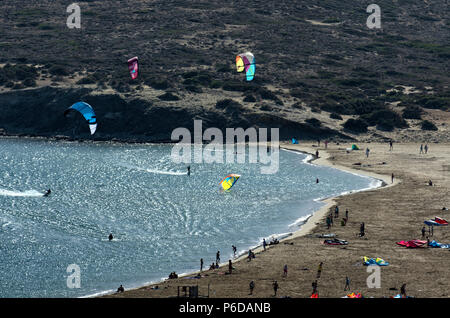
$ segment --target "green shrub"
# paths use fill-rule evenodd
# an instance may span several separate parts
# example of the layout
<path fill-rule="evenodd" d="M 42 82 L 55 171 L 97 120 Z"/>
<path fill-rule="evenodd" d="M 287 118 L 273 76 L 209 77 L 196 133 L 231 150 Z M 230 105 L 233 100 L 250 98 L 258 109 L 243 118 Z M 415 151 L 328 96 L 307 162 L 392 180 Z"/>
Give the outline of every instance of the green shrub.
<path fill-rule="evenodd" d="M 424 130 L 428 130 L 437 131 L 438 129 L 434 123 L 430 121 L 426 120 L 425 120 L 423 121 L 422 121 L 421 125 L 421 129 Z"/>
<path fill-rule="evenodd" d="M 161 100 L 168 101 L 176 101 L 181 99 L 177 96 L 172 94 L 173 93 L 168 92 L 164 94 L 157 97 Z"/>
<path fill-rule="evenodd" d="M 36 85 L 36 81 L 34 79 L 28 78 L 26 79 L 22 82 L 25 87 L 35 87 Z"/>
<path fill-rule="evenodd" d="M 256 102 L 256 98 L 252 95 L 250 94 L 251 95 L 246 95 L 243 100 L 245 102 Z"/>
<path fill-rule="evenodd" d="M 260 110 L 265 111 L 272 111 L 273 109 L 273 107 L 266 103 L 262 103 L 260 106 L 259 104 Z"/>
<path fill-rule="evenodd" d="M 302 89 L 297 88 L 294 88 L 290 89 L 290 95 L 294 97 L 300 98 L 304 98 L 308 96 L 309 94 Z"/>
<path fill-rule="evenodd" d="M 220 64 L 216 66 L 217 73 L 218 72 L 223 72 L 221 73 L 230 72 L 232 71 L 231 67 L 227 64 Z"/>
<path fill-rule="evenodd" d="M 364 120 L 360 119 L 356 119 L 350 118 L 343 124 L 344 129 L 355 133 L 362 133 L 367 132 L 368 125 Z"/>
<path fill-rule="evenodd" d="M 420 98 L 416 103 L 425 108 L 432 109 L 440 109 L 445 110 L 449 108 L 450 104 L 450 98 L 439 97 L 435 96 L 428 96 Z"/>
<path fill-rule="evenodd" d="M 391 130 L 395 127 L 400 128 L 405 128 L 409 126 L 404 119 L 400 115 L 393 111 L 389 109 L 380 109 L 382 110 L 377 110 L 369 114 L 365 114 L 360 117 L 364 120 L 371 126 L 375 126 L 376 125 L 378 129 L 383 130 Z"/>
<path fill-rule="evenodd" d="M 330 116 L 331 120 L 332 119 L 342 120 L 343 119 L 339 114 L 335 113 L 331 113 Z"/>
<path fill-rule="evenodd" d="M 188 91 L 196 93 L 202 93 L 203 91 L 201 87 L 193 85 L 189 85 L 185 86 L 186 87 L 184 88 Z"/>
<path fill-rule="evenodd" d="M 278 98 L 274 93 L 267 89 L 262 87 L 262 88 L 259 89 L 258 92 L 262 99 L 267 100 L 272 100 L 274 101 L 278 99 Z"/>
<path fill-rule="evenodd" d="M 235 112 L 239 112 L 243 110 L 243 106 L 239 103 L 232 99 L 223 99 L 225 100 L 221 100 L 217 101 L 216 106 L 216 108 L 221 109 L 228 113 Z"/>
<path fill-rule="evenodd" d="M 320 120 L 319 120 L 315 118 L 308 118 L 310 119 L 306 119 L 305 122 L 313 126 L 314 127 L 320 127 L 321 125 L 321 124 Z"/>
<path fill-rule="evenodd" d="M 406 119 L 421 119 L 422 114 L 423 112 L 421 108 L 415 105 L 412 105 L 408 106 L 403 110 L 402 117 Z"/>
<path fill-rule="evenodd" d="M 85 77 L 77 81 L 76 84 L 80 84 L 78 85 L 85 84 L 94 84 L 96 83 L 95 79 L 91 76 L 86 76 L 88 77 Z"/>
<path fill-rule="evenodd" d="M 145 79 L 144 82 L 145 84 L 150 86 L 155 89 L 160 90 L 165 90 L 169 88 L 170 86 L 168 80 L 164 79 L 153 79 L 149 78 L 151 79 Z"/>
<path fill-rule="evenodd" d="M 65 76 L 69 74 L 68 70 L 64 67 L 60 65 L 55 65 L 51 67 L 50 66 L 49 70 L 48 70 L 50 74 L 58 76 Z"/>
<path fill-rule="evenodd" d="M 302 109 L 304 108 L 300 102 L 297 102 L 291 105 L 293 106 L 290 107 L 297 109 Z"/>
<path fill-rule="evenodd" d="M 222 82 L 216 80 L 212 80 L 209 85 L 210 88 L 216 89 L 222 87 L 223 83 L 222 85 Z"/>
<path fill-rule="evenodd" d="M 348 112 L 344 105 L 335 103 L 326 103 L 321 105 L 320 104 L 320 108 L 325 111 L 333 113 L 343 114 Z"/>

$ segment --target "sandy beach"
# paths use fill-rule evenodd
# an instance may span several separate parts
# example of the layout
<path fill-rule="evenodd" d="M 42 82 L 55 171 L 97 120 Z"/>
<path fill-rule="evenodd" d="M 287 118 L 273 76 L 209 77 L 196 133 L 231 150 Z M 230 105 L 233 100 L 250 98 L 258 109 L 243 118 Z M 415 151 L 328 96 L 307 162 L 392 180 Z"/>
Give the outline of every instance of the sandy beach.
<path fill-rule="evenodd" d="M 326 205 L 316 212 L 301 229 L 278 244 L 268 247 L 264 252 L 262 248 L 255 249 L 256 258 L 250 261 L 243 257 L 233 260 L 233 272 L 228 276 L 228 264 L 216 270 L 203 270 L 200 278 L 193 278 L 194 274 L 131 290 L 125 289 L 124 293 L 102 296 L 107 297 L 177 297 L 178 286 L 191 286 L 198 285 L 200 297 L 228 298 L 259 298 L 274 297 L 272 284 L 275 279 L 279 285 L 276 297 L 311 297 L 312 283 L 316 279 L 318 264 L 323 261 L 323 270 L 318 282 L 319 297 L 342 297 L 351 292 L 360 292 L 366 297 L 388 297 L 399 294 L 401 284 L 406 284 L 406 293 L 414 297 L 449 297 L 450 278 L 450 268 L 447 264 L 450 254 L 449 249 L 433 248 L 423 248 L 409 249 L 399 246 L 394 242 L 422 238 L 421 230 L 425 220 L 439 216 L 449 221 L 450 211 L 441 209 L 450 206 L 450 143 L 429 144 L 428 154 L 419 154 L 420 143 L 395 143 L 391 152 L 388 143 L 357 143 L 361 150 L 346 152 L 351 145 L 330 143 L 326 150 L 322 142 L 319 147 L 311 141 L 296 145 L 282 144 L 282 148 L 311 153 L 319 152 L 319 158 L 313 164 L 329 166 L 383 180 L 385 187 L 359 192 L 325 200 Z M 389 262 L 389 266 L 381 267 L 381 288 L 368 288 L 366 281 L 370 274 L 362 263 L 363 255 L 371 258 L 380 257 Z M 327 246 L 316 235 L 323 233 L 335 233 L 339 238 L 350 242 L 345 246 Z M 437 227 L 431 239 L 443 243 L 450 243 L 449 227 Z M 325 218 L 338 204 L 340 215 L 330 230 L 326 229 Z M 345 227 L 339 223 L 347 208 L 349 212 L 349 219 Z M 358 237 L 361 222 L 365 223 L 365 238 Z M 350 291 L 344 291 L 346 275 L 350 278 Z M 249 295 L 249 281 L 255 282 L 254 294 Z M 289 267 L 287 276 L 282 275 L 285 263 Z M 366 158 L 364 149 L 370 148 L 370 156 Z M 433 186 L 428 186 L 428 180 L 433 180 Z M 167 275 L 173 270 L 167 268 Z M 392 184 L 391 173 L 395 176 Z"/>

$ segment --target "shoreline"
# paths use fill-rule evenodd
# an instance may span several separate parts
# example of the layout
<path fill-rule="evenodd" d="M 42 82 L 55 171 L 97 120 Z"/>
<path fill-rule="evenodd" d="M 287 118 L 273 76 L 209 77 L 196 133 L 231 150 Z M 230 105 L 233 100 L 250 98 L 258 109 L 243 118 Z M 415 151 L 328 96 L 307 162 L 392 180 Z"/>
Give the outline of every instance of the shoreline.
<path fill-rule="evenodd" d="M 319 156 L 319 158 L 315 158 L 314 151 L 307 146 L 302 144 L 297 147 L 288 143 L 280 142 L 280 150 L 290 151 L 308 155 L 302 162 L 318 166 L 330 167 L 356 175 L 372 179 L 378 180 L 382 183 L 378 186 L 372 187 L 341 193 L 336 196 L 314 199 L 325 204 L 317 210 L 313 211 L 311 215 L 306 215 L 303 223 L 298 225 L 300 228 L 291 232 L 271 234 L 270 237 L 276 237 L 280 242 L 274 246 L 279 245 L 293 239 L 306 236 L 318 226 L 319 222 L 336 202 L 338 198 L 366 191 L 381 189 L 387 187 L 397 185 L 400 181 L 397 177 L 394 182 L 390 184 L 387 182 L 391 176 L 372 173 L 362 170 L 351 169 L 340 165 L 336 165 L 329 161 L 330 155 L 325 149 L 320 150 L 325 153 L 325 156 Z M 161 285 L 170 281 L 168 278 L 162 278 L 162 280 L 154 281 L 144 285 L 127 289 L 126 292 L 136 291 L 153 286 Z M 179 274 L 178 278 L 182 279 L 188 277 L 192 277 L 200 275 L 209 269 L 205 268 L 202 273 L 198 270 L 191 272 Z M 96 294 L 83 296 L 79 298 L 89 298 L 102 297 L 116 295 L 116 292 L 108 293 L 101 292 Z M 241 262 L 247 258 L 247 253 L 245 251 L 232 260 L 234 265 L 237 262 Z M 253 247 L 249 247 L 256 255 L 264 251 L 261 243 Z M 218 270 L 222 270 L 229 264 L 225 262 L 220 264 Z M 268 244 L 267 246 L 268 250 L 272 246 Z"/>
<path fill-rule="evenodd" d="M 329 209 L 336 203 L 336 199 L 361 192 L 375 190 L 396 185 L 402 181 L 397 178 L 390 185 L 387 181 L 391 178 L 387 175 L 376 174 L 368 172 L 355 170 L 342 166 L 334 164 L 328 160 L 330 156 L 324 149 L 322 151 L 326 152 L 326 157 L 315 158 L 314 152 L 309 152 L 302 147 L 304 149 L 295 149 L 298 147 L 289 147 L 289 144 L 283 145 L 280 142 L 280 149 L 296 152 L 311 156 L 311 159 L 305 158 L 304 162 L 310 164 L 319 166 L 330 167 L 353 174 L 378 180 L 382 182 L 380 186 L 366 188 L 349 192 L 346 192 L 330 197 L 314 199 L 325 204 L 317 210 L 313 211 L 311 215 L 307 216 L 300 228 L 292 232 L 277 234 L 285 236 L 279 240 L 279 244 L 292 239 L 308 235 L 311 231 L 315 229 L 321 219 L 324 218 Z M 262 244 L 259 244 L 251 251 L 257 254 L 263 251 Z M 237 257 L 234 261 L 241 261 L 247 258 L 245 253 Z M 219 269 L 228 264 L 224 263 L 219 265 Z M 183 276 L 187 276 L 200 273 L 199 271 Z M 313 162 L 318 162 L 320 160 L 317 164 Z"/>
<path fill-rule="evenodd" d="M 378 186 L 344 193 L 331 197 L 320 199 L 319 201 L 325 204 L 318 210 L 313 213 L 301 227 L 298 231 L 294 231 L 290 239 L 308 235 L 311 231 L 315 229 L 321 219 L 324 218 L 331 207 L 336 204 L 336 200 L 341 197 L 355 194 L 361 192 L 380 189 L 397 185 L 401 180 L 395 177 L 394 183 L 387 183 L 391 176 L 373 173 L 363 170 L 358 170 L 345 167 L 346 166 L 337 165 L 329 161 L 330 155 L 325 149 L 321 149 L 325 154 L 325 156 L 319 154 L 319 158 L 315 158 L 314 152 L 307 152 L 312 149 L 304 150 L 305 146 L 302 146 L 303 150 L 288 144 L 289 145 L 284 145 L 285 149 L 310 155 L 313 157 L 307 162 L 310 164 L 314 164 L 320 166 L 330 167 L 357 175 L 375 179 L 383 182 Z"/>

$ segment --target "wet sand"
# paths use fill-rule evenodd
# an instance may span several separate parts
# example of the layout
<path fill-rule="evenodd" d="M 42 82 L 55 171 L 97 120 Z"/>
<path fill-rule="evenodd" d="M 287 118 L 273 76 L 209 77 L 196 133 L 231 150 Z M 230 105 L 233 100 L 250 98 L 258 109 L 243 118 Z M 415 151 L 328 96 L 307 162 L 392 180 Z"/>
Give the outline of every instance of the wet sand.
<path fill-rule="evenodd" d="M 361 150 L 346 152 L 351 144 L 328 144 L 327 150 L 321 142 L 320 148 L 309 142 L 298 145 L 282 144 L 284 148 L 312 153 L 319 149 L 319 157 L 313 164 L 328 165 L 345 170 L 382 179 L 387 186 L 380 188 L 351 194 L 325 200 L 326 205 L 314 214 L 301 229 L 278 244 L 268 247 L 265 252 L 260 248 L 255 250 L 256 258 L 250 261 L 243 257 L 233 261 L 233 272 L 228 276 L 228 264 L 216 270 L 203 270 L 200 279 L 193 279 L 193 274 L 117 294 L 107 295 L 102 297 L 177 297 L 177 287 L 198 285 L 200 297 L 204 296 L 226 298 L 230 297 L 247 298 L 255 297 L 259 298 L 274 297 L 272 282 L 277 279 L 279 287 L 276 297 L 310 297 L 312 290 L 311 284 L 316 279 L 318 264 L 323 261 L 323 270 L 318 282 L 319 297 L 343 297 L 349 292 L 344 290 L 346 275 L 350 278 L 350 292 L 360 292 L 366 297 L 389 297 L 399 293 L 401 284 L 406 283 L 406 294 L 416 297 L 449 297 L 450 277 L 450 253 L 449 249 L 431 248 L 407 249 L 394 244 L 401 240 L 421 239 L 422 221 L 439 216 L 450 220 L 450 210 L 442 211 L 443 207 L 450 208 L 450 143 L 430 144 L 428 154 L 419 154 L 420 144 L 411 143 L 399 144 L 394 143 L 394 150 L 389 152 L 389 143 L 357 143 Z M 381 288 L 368 288 L 366 280 L 370 274 L 362 263 L 362 256 L 381 257 L 391 265 L 381 268 Z M 316 235 L 322 233 L 336 233 L 338 238 L 347 240 L 349 244 L 345 246 L 327 246 Z M 448 226 L 434 229 L 434 236 L 430 238 L 442 243 L 450 243 L 450 230 Z M 326 227 L 325 218 L 334 208 L 337 203 L 339 207 L 339 217 L 329 231 Z M 365 222 L 365 238 L 358 237 L 360 222 Z M 340 220 L 349 209 L 349 219 L 346 226 L 340 226 Z M 253 294 L 249 296 L 249 283 L 253 280 L 255 284 Z M 282 276 L 284 264 L 288 265 L 287 277 Z M 366 147 L 370 148 L 369 159 L 364 155 Z M 433 182 L 433 187 L 426 184 L 430 178 Z M 395 176 L 393 185 L 391 181 L 391 172 Z"/>

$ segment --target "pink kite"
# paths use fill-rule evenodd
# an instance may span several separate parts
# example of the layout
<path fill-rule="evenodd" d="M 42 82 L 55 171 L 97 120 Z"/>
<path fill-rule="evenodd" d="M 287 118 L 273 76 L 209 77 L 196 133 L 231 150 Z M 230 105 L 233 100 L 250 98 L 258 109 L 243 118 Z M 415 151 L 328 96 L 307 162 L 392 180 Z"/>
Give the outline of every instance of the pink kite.
<path fill-rule="evenodd" d="M 128 66 L 130 73 L 131 77 L 133 80 L 137 78 L 138 76 L 138 58 L 136 57 L 134 57 L 128 60 Z"/>
<path fill-rule="evenodd" d="M 408 241 L 404 241 L 396 242 L 396 244 L 407 247 L 408 248 L 415 248 L 422 247 L 425 243 L 426 245 L 427 241 L 419 240 L 412 240 Z"/>

